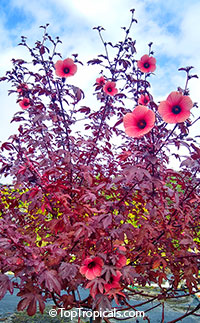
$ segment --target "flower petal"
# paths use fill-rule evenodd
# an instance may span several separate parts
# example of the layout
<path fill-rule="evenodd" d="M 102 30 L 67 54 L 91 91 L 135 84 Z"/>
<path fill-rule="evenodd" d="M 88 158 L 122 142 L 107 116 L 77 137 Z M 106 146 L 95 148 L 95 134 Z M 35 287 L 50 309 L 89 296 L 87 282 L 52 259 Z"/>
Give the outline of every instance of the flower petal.
<path fill-rule="evenodd" d="M 180 92 L 174 91 L 172 92 L 171 92 L 167 98 L 167 100 L 170 105 L 178 105 L 180 101 L 181 97 L 182 99 L 182 94 Z"/>
<path fill-rule="evenodd" d="M 171 111 L 170 107 L 171 109 L 171 105 L 167 102 L 169 101 L 161 101 L 158 107 L 158 111 L 161 116 L 163 116 L 165 114 L 169 113 Z"/>
<path fill-rule="evenodd" d="M 101 275 L 102 267 L 98 265 L 97 265 L 92 269 L 93 271 L 93 275 L 96 277 Z"/>
<path fill-rule="evenodd" d="M 148 61 L 149 59 L 149 55 L 146 54 L 142 56 L 140 60 L 143 62 L 141 63 L 144 63 Z"/>
<path fill-rule="evenodd" d="M 133 127 L 134 126 L 125 128 L 125 132 L 128 136 L 132 137 L 136 137 L 136 138 L 140 136 L 140 130 L 138 130 L 139 128 L 137 126 Z"/>
<path fill-rule="evenodd" d="M 190 110 L 187 110 L 180 113 L 181 114 L 176 115 L 172 113 L 164 114 L 162 117 L 164 121 L 171 124 L 176 123 L 184 122 L 185 120 L 189 118 L 190 114 Z"/>
<path fill-rule="evenodd" d="M 79 272 L 83 275 L 85 275 L 86 272 L 88 268 L 87 266 L 81 266 L 79 271 L 81 271 Z"/>
<path fill-rule="evenodd" d="M 85 276 L 88 280 L 92 280 L 97 277 L 95 276 L 92 269 L 87 269 L 86 274 L 85 272 Z"/>
<path fill-rule="evenodd" d="M 153 57 L 149 57 L 148 63 L 149 61 L 150 65 L 155 65 L 156 63 L 156 59 Z"/>
<path fill-rule="evenodd" d="M 133 113 L 127 113 L 123 118 L 123 123 L 125 128 L 130 128 L 131 126 L 131 128 L 135 126 L 136 126 L 135 118 Z"/>
<path fill-rule="evenodd" d="M 186 96 L 182 96 L 182 97 L 180 101 L 181 108 L 182 106 L 184 109 L 185 110 L 189 110 L 193 107 L 193 103 L 191 99 L 189 98 L 191 97 Z"/>
<path fill-rule="evenodd" d="M 146 114 L 145 118 L 146 118 L 148 122 L 147 126 L 152 127 L 154 125 L 155 121 L 155 115 L 153 111 L 149 109 Z"/>
<path fill-rule="evenodd" d="M 88 257 L 84 260 L 83 264 L 87 266 L 87 265 L 93 261 L 93 259 L 89 257 Z"/>
<path fill-rule="evenodd" d="M 93 262 L 94 260 L 98 265 L 103 266 L 103 261 L 100 257 L 97 257 L 93 258 Z"/>
<path fill-rule="evenodd" d="M 63 62 L 63 66 L 66 67 L 64 66 L 68 67 L 74 65 L 74 61 L 70 58 L 66 58 L 68 59 L 64 59 Z"/>
<path fill-rule="evenodd" d="M 145 117 L 146 113 L 149 111 L 150 111 L 147 107 L 142 105 L 138 105 L 138 107 L 137 105 L 133 111 L 135 117 L 136 116 L 138 120 Z"/>

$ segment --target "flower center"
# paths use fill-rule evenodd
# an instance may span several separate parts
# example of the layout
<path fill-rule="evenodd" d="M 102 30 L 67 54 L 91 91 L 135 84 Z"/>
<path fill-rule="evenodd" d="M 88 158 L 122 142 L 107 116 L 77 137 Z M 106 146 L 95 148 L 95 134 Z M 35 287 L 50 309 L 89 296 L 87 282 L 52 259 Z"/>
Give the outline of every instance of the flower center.
<path fill-rule="evenodd" d="M 24 103 L 24 106 L 28 106 L 29 104 L 28 100 L 27 102 L 26 100 Z"/>
<path fill-rule="evenodd" d="M 175 114 L 179 114 L 181 111 L 181 107 L 178 105 L 176 105 L 172 107 L 172 112 Z"/>
<path fill-rule="evenodd" d="M 181 107 L 178 105 L 172 107 L 172 112 L 177 115 L 178 114 L 181 112 Z"/>
<path fill-rule="evenodd" d="M 96 265 L 95 261 L 93 261 L 88 264 L 88 268 L 91 269 L 95 267 Z"/>
<path fill-rule="evenodd" d="M 63 69 L 63 71 L 66 75 L 67 74 L 70 72 L 70 69 L 66 67 L 66 68 Z"/>
<path fill-rule="evenodd" d="M 144 65 L 145 68 L 149 68 L 150 66 L 151 65 L 147 62 L 145 62 Z"/>
<path fill-rule="evenodd" d="M 108 92 L 112 92 L 112 88 L 110 87 L 108 87 L 107 90 Z"/>
<path fill-rule="evenodd" d="M 140 120 L 137 124 L 137 125 L 139 129 L 144 129 L 146 126 L 146 121 L 144 120 Z"/>
<path fill-rule="evenodd" d="M 148 99 L 145 98 L 144 101 L 144 103 L 148 103 Z"/>

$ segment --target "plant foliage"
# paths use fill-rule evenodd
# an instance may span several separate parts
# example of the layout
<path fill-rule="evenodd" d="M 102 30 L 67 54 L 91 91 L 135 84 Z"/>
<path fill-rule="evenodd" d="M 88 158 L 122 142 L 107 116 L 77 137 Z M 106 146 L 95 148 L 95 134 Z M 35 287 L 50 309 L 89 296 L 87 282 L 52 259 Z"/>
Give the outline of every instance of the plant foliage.
<path fill-rule="evenodd" d="M 13 176 L 13 185 L 1 185 L 0 221 L 0 298 L 4 297 L 7 290 L 12 293 L 14 288 L 18 289 L 20 299 L 17 310 L 27 309 L 28 315 L 34 315 L 38 304 L 42 314 L 46 301 L 51 298 L 57 307 L 68 309 L 75 307 L 98 308 L 112 308 L 114 299 L 123 308 L 124 300 L 127 308 L 132 309 L 128 298 L 137 294 L 138 290 L 130 289 L 130 285 L 145 286 L 154 282 L 160 287 L 157 297 L 164 312 L 163 302 L 169 298 L 178 298 L 177 289 L 182 283 L 182 290 L 185 295 L 198 293 L 200 198 L 200 181 L 198 176 L 200 169 L 200 148 L 195 138 L 190 137 L 190 130 L 196 121 L 192 116 L 184 121 L 171 126 L 164 122 L 158 110 L 159 105 L 151 94 L 150 80 L 153 72 L 139 66 L 135 40 L 130 37 L 131 26 L 136 22 L 133 9 L 129 28 L 124 28 L 124 39 L 115 44 L 103 40 L 103 27 L 96 27 L 106 52 L 88 61 L 87 70 L 94 64 L 100 69 L 101 83 L 96 82 L 91 90 L 97 101 L 96 108 L 82 103 L 84 92 L 77 85 L 73 85 L 73 75 L 83 63 L 78 58 L 77 54 L 72 55 L 73 59 L 66 60 L 68 65 L 61 62 L 56 65 L 65 72 L 67 77 L 59 76 L 59 71 L 55 71 L 55 62 L 62 59 L 57 48 L 61 42 L 59 38 L 54 39 L 49 35 L 47 26 L 40 26 L 44 31 L 42 40 L 36 42 L 33 48 L 29 46 L 26 37 L 22 37 L 20 45 L 25 47 L 30 53 L 30 62 L 19 59 L 12 59 L 13 67 L 1 80 L 9 82 L 11 86 L 9 93 L 17 95 L 18 110 L 11 121 L 19 124 L 18 133 L 13 135 L 1 145 L 0 172 L 3 176 Z M 147 107 L 155 114 L 155 123 L 148 132 L 136 138 L 127 136 L 122 123 L 125 115 L 133 110 L 141 99 L 141 95 L 148 97 Z M 185 89 L 178 88 L 178 92 L 185 96 L 189 95 L 188 81 L 192 78 L 191 68 L 180 69 L 186 72 L 186 84 Z M 88 288 L 91 294 L 83 300 L 78 292 L 81 287 Z M 179 171 L 174 170 L 170 163 L 171 155 L 175 156 Z M 181 158 L 180 149 L 183 145 L 188 151 L 187 157 Z M 67 76 L 72 65 L 73 67 L 69 83 Z M 147 56 L 153 55 L 151 42 Z M 163 287 L 164 280 L 170 284 L 168 288 Z M 14 277 L 8 276 L 7 271 L 14 272 Z M 151 308 L 152 295 L 148 302 Z M 139 123 L 140 129 L 146 125 Z M 186 316 L 193 313 L 189 309 Z M 177 106 L 174 113 L 178 113 Z"/>

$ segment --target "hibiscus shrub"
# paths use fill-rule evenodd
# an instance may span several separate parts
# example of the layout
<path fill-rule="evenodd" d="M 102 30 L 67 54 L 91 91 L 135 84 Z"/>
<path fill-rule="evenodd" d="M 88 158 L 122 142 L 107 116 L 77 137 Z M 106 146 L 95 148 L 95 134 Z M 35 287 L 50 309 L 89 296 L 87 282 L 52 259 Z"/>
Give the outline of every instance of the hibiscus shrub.
<path fill-rule="evenodd" d="M 132 307 L 130 296 L 144 294 L 140 288 L 155 282 L 159 287 L 156 297 L 163 311 L 163 322 L 165 300 L 180 297 L 176 290 L 181 288 L 183 296 L 198 293 L 200 196 L 199 192 L 200 149 L 195 139 L 190 137 L 189 132 L 195 122 L 194 114 L 198 111 L 189 96 L 188 81 L 192 78 L 191 67 L 180 69 L 186 72 L 186 87 L 166 94 L 166 99 L 158 104 L 151 94 L 149 80 L 156 68 L 156 63 L 150 42 L 148 52 L 141 58 L 137 56 L 135 47 L 136 43 L 130 36 L 131 26 L 136 22 L 133 9 L 129 28 L 124 28 L 125 34 L 124 40 L 114 44 L 103 40 L 102 27 L 96 27 L 106 52 L 88 61 L 87 70 L 92 64 L 97 67 L 93 90 L 97 106 L 92 110 L 89 104 L 82 103 L 85 94 L 77 85 L 73 85 L 73 77 L 82 67 L 77 54 L 63 60 L 57 49 L 61 39 L 54 39 L 47 33 L 47 26 L 42 26 L 44 33 L 41 41 L 37 41 L 32 49 L 24 36 L 20 44 L 30 52 L 31 61 L 12 59 L 13 67 L 1 80 L 9 82 L 12 87 L 9 93 L 15 93 L 19 108 L 11 122 L 19 122 L 18 134 L 13 135 L 1 145 L 1 175 L 13 177 L 12 185 L 1 185 L 0 238 L 0 297 L 3 298 L 8 289 L 12 294 L 14 287 L 19 290 L 18 310 L 26 309 L 30 316 L 36 312 L 37 303 L 42 314 L 46 301 L 52 299 L 57 307 L 68 309 L 75 307 L 110 309 L 117 303 L 123 309 L 141 309 L 136 305 Z M 88 288 L 89 295 L 83 299 L 79 288 Z M 155 308 L 150 304 L 156 295 L 148 295 L 149 310 Z M 187 157 L 181 157 L 181 146 L 187 147 Z M 170 162 L 172 154 L 176 159 L 176 171 Z M 199 306 L 187 312 L 184 317 L 198 311 Z M 7 271 L 13 272 L 14 276 L 8 276 Z M 170 287 L 162 285 L 166 281 Z M 138 286 L 135 290 L 129 286 Z"/>

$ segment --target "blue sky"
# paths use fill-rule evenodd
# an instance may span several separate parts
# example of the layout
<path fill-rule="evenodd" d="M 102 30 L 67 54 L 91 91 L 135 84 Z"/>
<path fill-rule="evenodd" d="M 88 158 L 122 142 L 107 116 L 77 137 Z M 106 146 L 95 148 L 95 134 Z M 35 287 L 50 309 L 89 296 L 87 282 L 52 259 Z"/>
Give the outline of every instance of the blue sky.
<path fill-rule="evenodd" d="M 70 57 L 72 53 L 79 53 L 80 59 L 85 62 L 104 51 L 96 33 L 92 28 L 100 24 L 106 29 L 105 36 L 106 40 L 114 42 L 120 40 L 123 34 L 120 27 L 129 25 L 130 9 L 135 8 L 135 17 L 139 22 L 132 28 L 131 37 L 136 40 L 137 54 L 138 59 L 148 52 L 148 43 L 153 41 L 153 48 L 157 62 L 156 75 L 151 79 L 152 85 L 152 92 L 155 100 L 159 101 L 166 98 L 171 91 L 176 90 L 178 86 L 184 86 L 184 72 L 178 72 L 179 67 L 191 65 L 195 67 L 194 73 L 200 75 L 200 0 L 194 0 L 120 0 L 13 0 L 0 0 L 0 7 L 0 77 L 11 67 L 11 58 L 26 58 L 26 53 L 22 47 L 17 46 L 21 35 L 27 36 L 30 43 L 34 43 L 41 35 L 40 25 L 50 24 L 49 29 L 50 34 L 61 37 L 63 43 L 60 48 L 63 58 Z M 1 110 L 0 127 L 0 141 L 5 141 L 7 137 L 15 131 L 15 125 L 9 123 L 14 113 L 18 111 L 19 107 L 16 103 L 14 96 L 7 96 L 8 85 L 0 83 Z M 91 68 L 89 73 L 81 72 L 73 79 L 85 92 L 93 84 L 97 76 L 97 71 Z M 200 102 L 200 81 L 195 79 L 190 82 L 191 97 L 194 102 Z"/>

